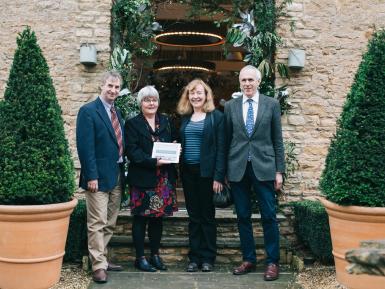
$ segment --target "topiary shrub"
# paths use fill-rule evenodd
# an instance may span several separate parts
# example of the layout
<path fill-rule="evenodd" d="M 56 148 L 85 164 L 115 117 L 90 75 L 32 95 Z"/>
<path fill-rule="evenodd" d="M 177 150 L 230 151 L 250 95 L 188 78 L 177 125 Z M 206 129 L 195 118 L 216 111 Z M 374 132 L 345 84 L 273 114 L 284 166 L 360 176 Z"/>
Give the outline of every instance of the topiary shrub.
<path fill-rule="evenodd" d="M 385 144 L 385 38 L 385 31 L 383 30 L 374 34 L 372 39 L 369 43 L 367 52 L 364 56 L 356 75 L 339 120 L 336 135 L 331 143 L 326 160 L 326 164 L 320 182 L 320 187 L 327 199 L 340 205 L 352 205 L 374 207 L 385 207 L 385 173 L 384 166 Z"/>
<path fill-rule="evenodd" d="M 71 214 L 68 233 L 67 238 L 65 250 L 64 261 L 69 262 L 82 262 L 82 257 L 88 255 L 87 229 L 87 213 L 86 204 L 85 200 L 79 200 L 79 201 L 72 214 Z"/>
<path fill-rule="evenodd" d="M 75 188 L 73 164 L 65 136 L 61 110 L 57 100 L 55 91 L 46 61 L 37 42 L 35 35 L 28 26 L 17 38 L 17 47 L 4 96 L 4 102 L 1 106 L 0 131 L 0 204 L 7 205 L 26 205 L 45 204 L 65 202 L 70 200 Z"/>
<path fill-rule="evenodd" d="M 332 247 L 328 217 L 327 213 L 322 204 L 318 201 L 304 200 L 305 201 L 294 202 L 292 203 L 295 220 L 294 227 L 298 238 L 304 245 L 310 249 L 315 258 L 323 263 L 331 263 L 333 260 Z"/>

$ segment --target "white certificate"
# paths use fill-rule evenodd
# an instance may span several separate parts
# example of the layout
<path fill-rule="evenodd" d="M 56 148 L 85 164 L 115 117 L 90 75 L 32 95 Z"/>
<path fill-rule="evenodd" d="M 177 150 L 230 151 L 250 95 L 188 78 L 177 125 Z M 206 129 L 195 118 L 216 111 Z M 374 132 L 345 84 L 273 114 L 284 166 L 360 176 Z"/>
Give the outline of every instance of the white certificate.
<path fill-rule="evenodd" d="M 154 142 L 154 144 L 152 154 L 152 158 L 160 158 L 164 160 L 170 161 L 172 163 L 179 163 L 179 159 L 181 148 L 181 144 L 179 143 L 172 143 L 158 142 Z"/>

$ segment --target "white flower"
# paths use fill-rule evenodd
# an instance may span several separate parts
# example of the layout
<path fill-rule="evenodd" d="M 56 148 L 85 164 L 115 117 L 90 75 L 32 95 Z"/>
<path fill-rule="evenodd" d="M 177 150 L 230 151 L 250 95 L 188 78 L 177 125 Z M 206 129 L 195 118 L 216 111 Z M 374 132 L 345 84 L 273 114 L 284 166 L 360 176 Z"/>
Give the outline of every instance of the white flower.
<path fill-rule="evenodd" d="M 131 92 L 126 88 L 122 89 L 119 93 L 119 96 L 127 95 Z"/>

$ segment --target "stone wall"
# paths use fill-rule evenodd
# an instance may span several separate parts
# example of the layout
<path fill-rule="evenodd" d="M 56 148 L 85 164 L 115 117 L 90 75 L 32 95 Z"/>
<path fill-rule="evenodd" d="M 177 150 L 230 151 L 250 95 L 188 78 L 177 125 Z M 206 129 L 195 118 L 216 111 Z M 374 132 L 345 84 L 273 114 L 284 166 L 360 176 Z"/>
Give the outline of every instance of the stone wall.
<path fill-rule="evenodd" d="M 47 0 L 43 1 L 39 0 L 24 1 L 20 0 L 8 1 L 0 0 L 0 98 L 3 98 L 4 92 L 15 50 L 17 33 L 21 32 L 28 24 L 36 34 L 40 46 L 47 61 L 54 84 L 59 102 L 62 108 L 66 133 L 69 139 L 71 150 L 76 160 L 75 131 L 76 116 L 80 106 L 94 98 L 99 92 L 100 74 L 105 70 L 108 63 L 110 48 L 110 18 L 111 0 Z M 87 68 L 79 63 L 79 51 L 81 43 L 95 43 L 98 53 L 98 63 L 95 67 Z M 74 164 L 79 167 L 77 159 Z"/>
<path fill-rule="evenodd" d="M 283 118 L 285 138 L 296 143 L 299 167 L 296 173 L 289 181 L 286 187 L 291 200 L 318 195 L 318 183 L 331 137 L 335 131 L 336 121 L 341 111 L 344 100 L 373 29 L 385 26 L 385 0 L 294 0 L 288 11 L 288 17 L 281 22 L 280 32 L 287 43 L 278 53 L 278 60 L 286 62 L 289 48 L 303 48 L 306 52 L 306 61 L 305 68 L 299 71 L 292 71 L 289 87 L 293 94 L 289 99 L 293 107 Z M 16 37 L 25 25 L 30 25 L 35 32 L 48 63 L 63 113 L 66 131 L 74 157 L 76 167 L 80 167 L 76 158 L 75 137 L 76 114 L 80 106 L 94 98 L 97 94 L 100 74 L 107 68 L 110 49 L 110 16 L 111 0 L 38 0 L 24 1 L 18 0 L 10 1 L 0 0 L 0 99 L 3 96 L 16 44 Z M 88 69 L 79 63 L 79 45 L 84 42 L 95 43 L 98 51 L 98 65 Z M 296 28 L 294 32 L 289 31 L 287 23 L 291 20 L 295 20 Z"/>
<path fill-rule="evenodd" d="M 291 200 L 309 197 L 319 194 L 318 185 L 331 137 L 335 134 L 336 121 L 342 110 L 345 98 L 349 90 L 362 56 L 366 49 L 368 40 L 376 28 L 385 27 L 385 0 L 325 0 L 321 1 L 305 0 L 294 0 L 288 11 L 288 17 L 280 23 L 280 32 L 286 42 L 284 47 L 280 49 L 277 56 L 278 60 L 287 63 L 288 48 L 300 48 L 306 51 L 306 60 L 305 67 L 298 71 L 291 70 L 291 78 L 288 83 L 292 94 L 289 100 L 293 107 L 283 118 L 285 138 L 296 143 L 296 151 L 299 163 L 299 167 L 296 173 L 289 181 L 287 188 Z M 291 32 L 287 24 L 289 20 L 294 20 L 297 28 Z"/>

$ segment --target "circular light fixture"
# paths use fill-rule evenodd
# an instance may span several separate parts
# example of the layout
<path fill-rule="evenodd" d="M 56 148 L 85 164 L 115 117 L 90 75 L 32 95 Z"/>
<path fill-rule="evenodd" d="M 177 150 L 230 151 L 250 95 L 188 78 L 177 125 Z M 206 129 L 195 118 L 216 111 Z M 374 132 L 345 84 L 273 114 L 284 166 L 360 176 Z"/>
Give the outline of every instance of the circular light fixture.
<path fill-rule="evenodd" d="M 162 60 L 160 61 L 156 61 L 153 66 L 154 70 L 161 72 L 164 72 L 172 70 L 181 70 L 179 71 L 193 70 L 205 72 L 211 72 L 215 71 L 215 63 L 207 61 L 197 61 L 175 60 Z"/>
<path fill-rule="evenodd" d="M 158 44 L 167 46 L 190 47 L 203 47 L 220 45 L 224 43 L 225 41 L 224 37 L 221 35 L 219 29 L 210 22 L 179 22 L 173 23 L 168 26 L 165 24 L 163 25 L 168 28 L 164 31 L 155 36 L 153 41 Z"/>

